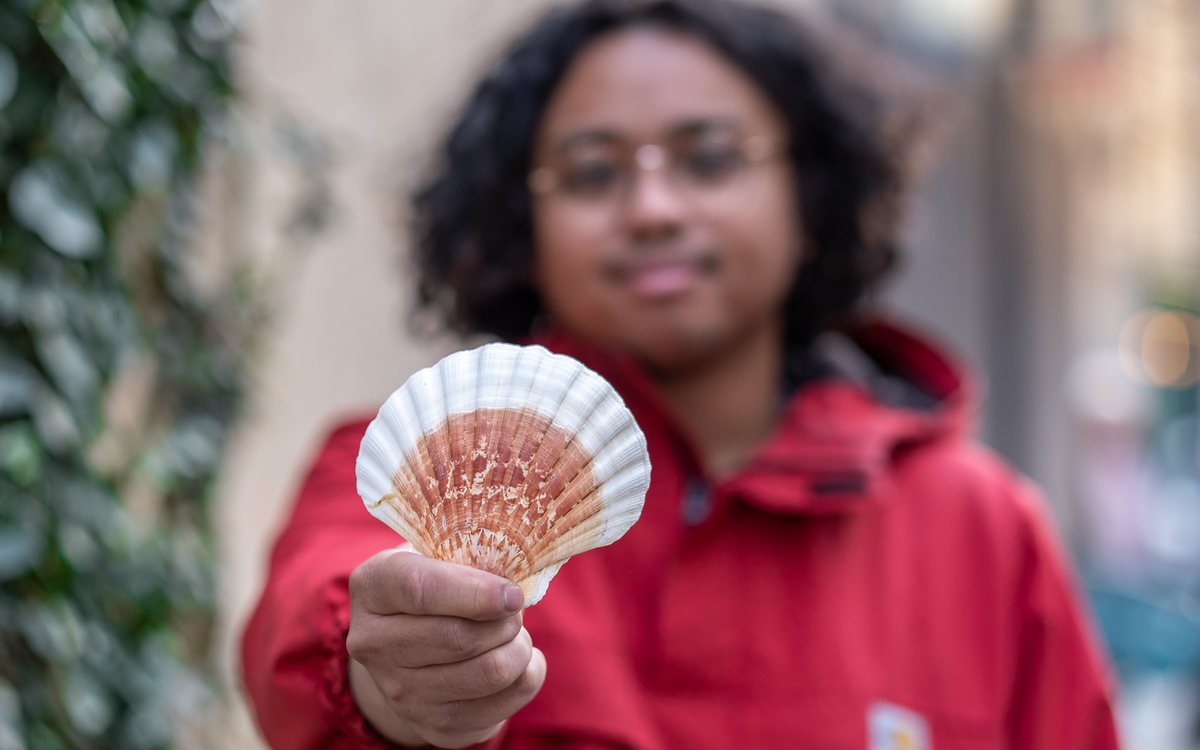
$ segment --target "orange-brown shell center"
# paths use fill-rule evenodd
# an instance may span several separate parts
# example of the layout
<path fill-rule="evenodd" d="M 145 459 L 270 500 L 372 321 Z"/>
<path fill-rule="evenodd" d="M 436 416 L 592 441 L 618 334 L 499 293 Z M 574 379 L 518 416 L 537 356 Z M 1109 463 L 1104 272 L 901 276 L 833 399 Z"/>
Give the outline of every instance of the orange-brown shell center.
<path fill-rule="evenodd" d="M 398 469 L 392 480 L 400 510 L 418 537 L 409 539 L 419 551 L 436 558 L 471 565 L 517 581 L 544 566 L 538 564 L 556 540 L 588 516 L 583 506 L 600 501 L 590 456 L 568 432 L 530 408 L 483 409 L 449 416 L 441 425 L 428 432 Z"/>

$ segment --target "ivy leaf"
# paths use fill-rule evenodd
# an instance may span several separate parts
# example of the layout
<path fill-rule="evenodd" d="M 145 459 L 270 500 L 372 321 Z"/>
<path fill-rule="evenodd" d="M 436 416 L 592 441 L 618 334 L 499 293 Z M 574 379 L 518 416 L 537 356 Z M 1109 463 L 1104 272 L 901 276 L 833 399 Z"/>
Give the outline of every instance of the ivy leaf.
<path fill-rule="evenodd" d="M 42 449 L 33 431 L 26 422 L 18 422 L 0 428 L 0 466 L 17 485 L 28 488 L 40 477 L 42 470 Z"/>
<path fill-rule="evenodd" d="M 15 218 L 29 230 L 39 235 L 48 246 L 69 258 L 88 258 L 97 255 L 102 249 L 103 233 L 94 213 L 69 191 L 67 178 L 62 168 L 47 159 L 24 168 L 12 181 L 9 190 L 9 205 Z"/>

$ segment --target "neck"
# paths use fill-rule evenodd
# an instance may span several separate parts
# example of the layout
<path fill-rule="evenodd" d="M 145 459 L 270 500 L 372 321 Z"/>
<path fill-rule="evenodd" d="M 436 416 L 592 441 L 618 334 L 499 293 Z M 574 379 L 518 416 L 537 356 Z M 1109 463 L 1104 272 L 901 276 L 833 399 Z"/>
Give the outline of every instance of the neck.
<path fill-rule="evenodd" d="M 669 405 L 699 449 L 706 473 L 712 478 L 720 478 L 738 470 L 775 426 L 778 414 L 778 399 L 782 383 L 782 357 L 781 332 L 777 326 L 769 326 L 697 366 L 671 373 L 657 373 L 655 377 Z"/>

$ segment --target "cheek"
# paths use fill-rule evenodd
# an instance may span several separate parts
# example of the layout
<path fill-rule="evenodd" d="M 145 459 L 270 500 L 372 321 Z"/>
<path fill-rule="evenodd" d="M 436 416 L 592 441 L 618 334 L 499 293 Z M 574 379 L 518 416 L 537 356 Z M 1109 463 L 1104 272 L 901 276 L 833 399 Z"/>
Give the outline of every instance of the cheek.
<path fill-rule="evenodd" d="M 608 227 L 585 216 L 564 216 L 553 211 L 540 211 L 535 208 L 533 225 L 534 231 L 534 281 L 550 314 L 560 319 L 592 315 L 601 291 L 599 287 L 599 269 L 608 237 Z"/>
<path fill-rule="evenodd" d="M 731 257 L 731 270 L 736 275 L 740 292 L 765 305 L 780 306 L 792 286 L 796 272 L 805 254 L 803 232 L 797 209 L 795 194 L 789 177 L 777 181 L 767 189 L 757 192 L 754 200 L 745 202 L 743 210 L 727 215 L 723 226 L 716 230 L 727 238 L 727 247 L 741 249 Z"/>
<path fill-rule="evenodd" d="M 578 266 L 586 266 L 589 261 L 598 257 L 604 240 L 603 227 L 585 215 L 577 215 L 568 211 L 535 208 L 533 218 L 533 235 L 535 251 L 535 270 L 539 275 L 543 273 L 555 273 L 560 269 Z M 553 253 L 546 253 L 545 248 L 553 248 Z"/>

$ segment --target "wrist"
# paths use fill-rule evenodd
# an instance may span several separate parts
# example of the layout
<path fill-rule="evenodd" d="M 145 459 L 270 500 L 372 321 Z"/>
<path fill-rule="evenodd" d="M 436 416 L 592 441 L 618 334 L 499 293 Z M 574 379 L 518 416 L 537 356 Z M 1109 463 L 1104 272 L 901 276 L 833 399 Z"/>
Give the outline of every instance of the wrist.
<path fill-rule="evenodd" d="M 328 713 L 328 723 L 338 738 L 329 747 L 355 747 L 364 750 L 393 750 L 398 746 L 375 729 L 364 714 L 356 700 L 351 687 L 351 661 L 346 650 L 346 640 L 351 618 L 349 594 L 343 578 L 340 585 L 335 584 L 327 591 L 326 602 L 330 611 L 329 626 L 325 631 L 322 638 L 325 655 L 325 667 L 323 671 L 322 700 L 323 707 Z"/>

